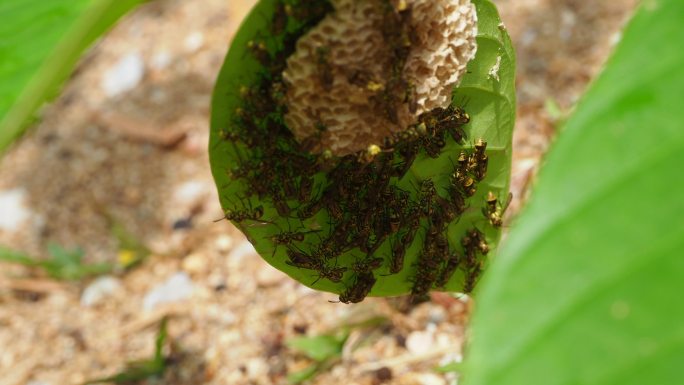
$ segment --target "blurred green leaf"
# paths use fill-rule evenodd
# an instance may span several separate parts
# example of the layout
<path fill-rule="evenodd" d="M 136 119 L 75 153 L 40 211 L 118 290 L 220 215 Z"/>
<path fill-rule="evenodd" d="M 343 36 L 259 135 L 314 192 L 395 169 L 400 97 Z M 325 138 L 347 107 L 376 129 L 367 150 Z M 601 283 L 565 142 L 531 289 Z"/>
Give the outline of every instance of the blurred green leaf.
<path fill-rule="evenodd" d="M 129 269 L 134 267 L 140 263 L 149 256 L 150 252 L 148 248 L 135 236 L 127 230 L 123 224 L 115 219 L 111 214 L 105 213 L 110 223 L 112 233 L 118 241 L 119 243 L 118 265 L 124 269 Z"/>
<path fill-rule="evenodd" d="M 37 262 L 37 265 L 41 267 L 53 278 L 67 280 L 79 280 L 90 276 L 103 274 L 112 271 L 112 265 L 104 263 L 100 264 L 85 264 L 83 260 L 84 253 L 81 248 L 76 248 L 72 250 L 66 249 L 59 245 L 50 243 L 48 246 L 48 252 L 52 257 L 52 259 Z"/>
<path fill-rule="evenodd" d="M 47 247 L 48 253 L 53 257 L 53 261 L 57 264 L 68 265 L 77 265 L 81 264 L 83 257 L 84 253 L 81 248 L 76 248 L 72 250 L 68 250 L 63 247 L 59 245 L 54 243 L 50 243 Z"/>
<path fill-rule="evenodd" d="M 340 356 L 343 348 L 348 336 L 348 333 L 341 333 L 337 335 L 322 335 L 310 337 L 302 337 L 291 339 L 286 342 L 287 346 L 303 353 L 312 359 L 321 362 L 331 358 Z"/>
<path fill-rule="evenodd" d="M 288 375 L 288 380 L 290 383 L 297 384 L 310 379 L 329 368 L 333 362 L 341 357 L 342 351 L 349 335 L 349 331 L 347 328 L 345 331 L 333 334 L 320 335 L 311 337 L 304 337 L 294 338 L 285 342 L 287 346 L 304 354 L 308 357 L 316 362 L 312 364 L 305 369 Z"/>
<path fill-rule="evenodd" d="M 80 280 L 92 276 L 99 275 L 111 272 L 112 266 L 106 263 L 96 264 L 85 264 L 83 261 L 84 254 L 82 249 L 78 248 L 71 250 L 66 249 L 59 245 L 50 243 L 48 246 L 48 252 L 52 258 L 44 260 L 40 260 L 16 251 L 11 250 L 4 247 L 0 247 L 0 261 L 20 264 L 31 267 L 37 267 L 43 269 L 51 278 L 62 280 Z"/>
<path fill-rule="evenodd" d="M 320 363 L 316 363 L 311 365 L 304 369 L 293 373 L 289 373 L 287 377 L 289 383 L 298 384 L 310 379 L 314 377 L 319 373 L 319 369 Z"/>
<path fill-rule="evenodd" d="M 466 363 L 465 385 L 503 384 L 588 385 L 682 384 L 681 364 L 684 354 L 684 311 L 679 294 L 684 292 L 684 209 L 682 167 L 684 163 L 684 49 L 684 2 L 677 0 L 643 1 L 608 66 L 583 99 L 547 157 L 531 201 L 485 279 L 473 319 L 473 337 Z"/>
<path fill-rule="evenodd" d="M 30 257 L 20 252 L 15 251 L 2 246 L 0 246 L 0 261 L 21 264 L 27 266 L 33 266 L 37 265 L 37 261 L 34 260 Z"/>
<path fill-rule="evenodd" d="M 158 334 L 155 343 L 155 352 L 153 360 L 159 366 L 163 366 L 165 361 L 163 354 L 163 349 L 167 339 L 168 339 L 168 318 L 164 317 L 160 323 Z"/>
<path fill-rule="evenodd" d="M 163 348 L 168 338 L 167 326 L 168 322 L 168 318 L 164 317 L 161 321 L 155 343 L 155 352 L 152 358 L 145 360 L 129 362 L 123 371 L 115 375 L 109 377 L 87 381 L 83 385 L 106 383 L 126 384 L 146 380 L 152 378 L 161 378 L 167 366 L 166 359 L 163 354 Z"/>
<path fill-rule="evenodd" d="M 68 77 L 84 50 L 106 31 L 124 14 L 143 0 L 2 0 L 0 4 L 0 93 L 0 153 L 19 135 L 34 112 L 47 99 L 55 96 L 61 83 Z"/>
<path fill-rule="evenodd" d="M 553 98 L 549 98 L 545 100 L 544 107 L 547 114 L 554 122 L 561 122 L 566 119 L 567 115 L 563 110 L 556 100 L 552 99 Z"/>

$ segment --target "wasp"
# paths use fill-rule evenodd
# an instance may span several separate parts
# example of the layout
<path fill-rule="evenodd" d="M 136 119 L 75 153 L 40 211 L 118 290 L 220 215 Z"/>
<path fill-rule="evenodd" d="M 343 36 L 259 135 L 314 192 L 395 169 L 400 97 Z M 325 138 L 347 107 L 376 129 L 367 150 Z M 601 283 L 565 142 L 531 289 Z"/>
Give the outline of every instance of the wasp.
<path fill-rule="evenodd" d="M 329 198 L 331 199 L 326 199 L 326 207 L 331 218 L 332 218 L 336 221 L 341 221 L 344 215 L 344 211 L 341 206 L 338 200 L 337 200 L 333 198 Z"/>
<path fill-rule="evenodd" d="M 348 269 L 345 267 L 336 267 L 330 268 L 324 265 L 321 265 L 319 271 L 319 277 L 312 284 L 312 285 L 322 278 L 328 279 L 332 282 L 337 283 L 341 282 L 344 274 Z"/>
<path fill-rule="evenodd" d="M 451 176 L 451 186 L 461 191 L 467 196 L 473 196 L 476 191 L 476 182 L 469 174 L 469 169 L 470 159 L 472 159 L 472 155 L 468 155 L 465 151 L 461 151 L 458 158 L 458 164 Z"/>
<path fill-rule="evenodd" d="M 417 271 L 414 283 L 411 290 L 411 296 L 414 303 L 420 301 L 425 298 L 425 297 L 430 290 L 434 284 L 438 277 L 437 274 L 438 274 L 437 270 L 428 268 L 427 266 L 423 266 L 419 265 Z M 419 260 L 428 257 L 422 254 L 419 256 Z"/>
<path fill-rule="evenodd" d="M 472 266 L 477 260 L 477 254 L 478 252 L 484 255 L 487 255 L 490 249 L 488 244 L 483 233 L 476 229 L 472 229 L 467 232 L 465 236 L 461 240 L 461 244 L 465 252 L 465 256 L 466 266 Z"/>
<path fill-rule="evenodd" d="M 385 118 L 390 122 L 394 124 L 399 124 L 399 117 L 398 112 L 396 108 L 396 100 L 392 92 L 385 86 L 383 87 L 377 87 L 376 93 L 372 96 L 370 98 L 374 103 L 376 107 Z M 376 83 L 369 83 L 369 87 L 370 85 Z"/>
<path fill-rule="evenodd" d="M 277 211 L 280 216 L 285 217 L 289 216 L 291 209 L 282 193 L 281 189 L 275 184 L 270 184 L 268 190 L 271 199 Z"/>
<path fill-rule="evenodd" d="M 308 255 L 300 250 L 296 250 L 292 247 L 288 247 L 287 254 L 289 258 L 285 263 L 289 265 L 298 268 L 302 268 L 312 270 L 318 270 L 323 265 L 320 261 L 316 259 L 312 256 Z"/>
<path fill-rule="evenodd" d="M 407 250 L 407 248 L 411 245 L 406 243 L 407 240 L 405 235 L 400 238 L 398 242 L 394 243 L 390 241 L 392 251 L 391 252 L 391 256 L 389 270 L 390 274 L 397 274 L 403 269 L 404 265 L 405 254 Z"/>
<path fill-rule="evenodd" d="M 409 54 L 412 42 L 415 38 L 413 32 L 411 24 L 412 14 L 412 9 L 405 1 L 401 1 L 397 8 L 392 4 L 387 1 L 383 6 L 382 34 L 393 56 L 392 65 L 393 74 L 401 74 Z"/>
<path fill-rule="evenodd" d="M 300 207 L 297 211 L 297 218 L 302 219 L 310 218 L 322 209 L 324 203 L 322 199 L 316 199 L 318 200 L 311 201 L 304 205 Z"/>
<path fill-rule="evenodd" d="M 450 279 L 455 272 L 458 268 L 461 262 L 462 258 L 459 254 L 454 253 L 449 255 L 445 265 L 440 272 L 439 277 L 436 282 L 437 287 L 444 288 L 448 283 Z"/>
<path fill-rule="evenodd" d="M 465 143 L 466 135 L 462 127 L 470 122 L 470 117 L 461 107 L 454 107 L 450 105 L 447 109 L 447 116 L 438 123 L 439 128 L 448 131 L 452 138 L 456 143 L 463 144 Z"/>
<path fill-rule="evenodd" d="M 358 152 L 358 159 L 360 163 L 368 164 L 374 161 L 378 155 L 382 153 L 382 149 L 378 145 L 372 144 L 364 151 Z"/>
<path fill-rule="evenodd" d="M 244 107 L 251 113 L 256 114 L 259 118 L 264 118 L 272 111 L 275 104 L 271 97 L 271 86 L 266 84 L 258 85 L 252 87 L 242 86 L 239 90 L 240 96 L 244 102 Z"/>
<path fill-rule="evenodd" d="M 282 81 L 273 81 L 271 85 L 270 94 L 270 99 L 274 101 L 278 107 L 283 107 L 285 103 L 286 94 L 287 92 L 287 88 L 286 84 Z"/>
<path fill-rule="evenodd" d="M 292 7 L 284 3 L 284 1 L 278 1 L 275 9 L 270 28 L 273 35 L 281 35 L 286 30 L 288 23 L 289 15 L 292 11 Z"/>
<path fill-rule="evenodd" d="M 251 210 L 226 210 L 224 213 L 224 218 L 219 219 L 214 221 L 217 222 L 226 219 L 231 221 L 240 222 L 247 220 L 259 221 L 264 213 L 262 205 L 256 208 Z"/>
<path fill-rule="evenodd" d="M 449 186 L 447 189 L 448 197 L 448 201 L 450 205 L 449 209 L 451 213 L 454 217 L 449 222 L 464 213 L 466 209 L 466 203 L 465 198 L 461 190 L 453 186 Z"/>
<path fill-rule="evenodd" d="M 477 261 L 477 262 L 468 267 L 465 271 L 465 279 L 463 289 L 464 293 L 469 294 L 474 290 L 475 286 L 481 275 L 483 268 L 483 261 Z"/>
<path fill-rule="evenodd" d="M 303 30 L 307 30 L 317 24 L 319 20 L 323 18 L 326 14 L 332 10 L 332 6 L 329 1 L 313 0 L 299 0 L 296 6 L 286 8 L 288 14 L 296 19 L 303 24 L 301 28 Z"/>
<path fill-rule="evenodd" d="M 373 88 L 371 84 L 379 84 L 374 80 L 373 76 L 370 72 L 360 69 L 353 69 L 346 72 L 346 78 L 348 83 L 356 86 L 361 88 L 365 88 L 372 91 Z"/>
<path fill-rule="evenodd" d="M 439 158 L 442 150 L 446 145 L 446 143 L 443 138 L 436 138 L 438 137 L 431 138 L 427 137 L 423 142 L 425 151 L 427 155 L 434 159 Z"/>
<path fill-rule="evenodd" d="M 276 251 L 279 246 L 292 246 L 294 242 L 304 242 L 306 235 L 320 231 L 321 230 L 312 230 L 310 231 L 282 231 L 270 237 L 270 239 L 276 246 L 274 250 L 271 259 L 274 256 Z"/>
<path fill-rule="evenodd" d="M 263 41 L 258 41 L 250 40 L 247 44 L 247 48 L 255 59 L 264 67 L 270 67 L 272 60 L 271 54 L 270 54 L 266 45 Z"/>
<path fill-rule="evenodd" d="M 357 246 L 362 251 L 366 253 L 371 253 L 371 247 L 369 243 L 372 231 L 372 227 L 370 221 L 369 215 L 366 215 L 365 218 L 357 217 L 355 221 L 351 222 L 349 228 L 352 232 L 353 244 Z"/>
<path fill-rule="evenodd" d="M 358 273 L 371 272 L 369 271 L 375 270 L 381 267 L 384 260 L 383 258 L 379 258 L 367 257 L 366 259 L 359 261 L 355 262 L 352 266 L 352 270 Z"/>
<path fill-rule="evenodd" d="M 260 222 L 268 223 L 270 222 L 265 222 L 261 219 L 264 214 L 263 206 L 257 206 L 256 208 L 252 208 L 250 204 L 250 207 L 246 207 L 242 210 L 225 210 L 223 218 L 213 221 L 218 222 L 225 219 L 231 221 L 240 223 L 249 220 Z"/>
<path fill-rule="evenodd" d="M 415 84 L 409 82 L 405 92 L 405 96 L 404 101 L 408 106 L 410 114 L 415 114 L 418 108 L 417 93 Z"/>
<path fill-rule="evenodd" d="M 480 181 L 484 179 L 486 175 L 488 166 L 488 157 L 485 152 L 487 146 L 487 142 L 480 138 L 477 141 L 474 146 L 474 152 L 470 155 L 468 163 L 468 170 Z"/>
<path fill-rule="evenodd" d="M 330 242 L 330 239 L 325 241 L 321 240 L 319 245 L 313 254 L 314 257 L 321 260 L 329 260 L 334 258 L 339 255 L 341 251 L 338 245 L 334 242 Z"/>
<path fill-rule="evenodd" d="M 370 292 L 375 284 L 376 279 L 372 272 L 365 272 L 357 275 L 354 283 L 339 296 L 339 301 L 346 304 L 361 302 Z"/>
<path fill-rule="evenodd" d="M 397 147 L 397 152 L 402 157 L 402 161 L 394 170 L 393 176 L 401 178 L 406 174 L 411 167 L 417 156 L 419 152 L 419 147 L 417 141 L 405 141 L 407 142 L 400 143 Z"/>
<path fill-rule="evenodd" d="M 316 63 L 317 71 L 319 78 L 321 84 L 324 90 L 328 92 L 332 89 L 334 82 L 334 77 L 333 70 L 332 66 L 330 62 L 330 56 L 331 52 L 329 47 L 324 46 L 316 48 Z"/>
<path fill-rule="evenodd" d="M 501 227 L 503 224 L 503 217 L 506 211 L 512 200 L 512 193 L 509 193 L 506 202 L 502 204 L 500 204 L 496 196 L 490 191 L 487 196 L 486 201 L 487 206 L 482 209 L 484 216 L 488 219 L 491 225 L 495 227 Z"/>
<path fill-rule="evenodd" d="M 419 121 L 426 124 L 428 128 L 431 132 L 443 134 L 445 131 L 449 133 L 456 143 L 463 144 L 466 135 L 462 127 L 471 121 L 469 115 L 461 108 L 450 105 L 446 108 L 439 107 L 424 113 L 419 116 Z"/>
<path fill-rule="evenodd" d="M 434 199 L 437 194 L 436 189 L 434 183 L 431 179 L 425 179 L 422 183 L 419 192 L 418 197 L 419 201 L 418 206 L 423 215 L 427 216 L 431 216 L 433 210 L 433 206 L 432 204 Z"/>
<path fill-rule="evenodd" d="M 306 202 L 310 200 L 314 182 L 313 178 L 309 176 L 301 176 L 299 183 L 299 187 L 298 191 L 297 198 L 300 203 Z"/>

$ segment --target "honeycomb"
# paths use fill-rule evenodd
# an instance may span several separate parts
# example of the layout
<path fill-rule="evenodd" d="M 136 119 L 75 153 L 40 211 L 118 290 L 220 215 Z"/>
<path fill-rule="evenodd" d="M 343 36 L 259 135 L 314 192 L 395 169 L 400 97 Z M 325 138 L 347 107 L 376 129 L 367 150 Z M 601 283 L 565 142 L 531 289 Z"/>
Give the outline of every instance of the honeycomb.
<path fill-rule="evenodd" d="M 340 156 L 366 149 L 373 144 L 382 144 L 385 138 L 415 123 L 417 116 L 436 107 L 446 107 L 451 101 L 452 90 L 466 71 L 467 64 L 476 54 L 477 17 L 475 7 L 467 0 L 332 0 L 335 10 L 298 41 L 295 53 L 288 59 L 283 78 L 287 86 L 285 122 L 300 142 L 305 143 L 310 151 L 317 152 L 328 150 Z M 401 19 L 401 31 L 388 30 L 388 20 Z M 396 54 L 398 46 L 403 50 L 401 56 Z"/>

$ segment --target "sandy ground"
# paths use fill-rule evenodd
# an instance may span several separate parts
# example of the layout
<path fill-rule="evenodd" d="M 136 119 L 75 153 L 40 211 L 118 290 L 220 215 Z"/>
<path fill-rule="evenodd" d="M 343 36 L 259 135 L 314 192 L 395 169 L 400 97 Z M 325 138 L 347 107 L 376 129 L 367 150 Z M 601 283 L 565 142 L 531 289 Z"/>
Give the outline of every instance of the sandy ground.
<path fill-rule="evenodd" d="M 85 57 L 59 99 L 44 109 L 41 121 L 0 160 L 0 197 L 14 197 L 12 211 L 19 211 L 17 224 L 0 221 L 0 243 L 45 258 L 47 243 L 83 248 L 88 262 L 116 261 L 124 247 L 118 228 L 151 250 L 151 254 L 139 267 L 113 277 L 113 290 L 94 299 L 83 295 L 94 281 L 71 283 L 55 281 L 34 270 L 0 262 L 0 385 L 69 385 L 118 372 L 126 362 L 151 356 L 157 323 L 163 316 L 170 316 L 171 362 L 161 384 L 287 384 L 286 376 L 312 363 L 286 345 L 293 337 L 320 335 L 363 320 L 381 319 L 375 326 L 353 328 L 341 357 L 311 382 L 317 384 L 444 384 L 456 382 L 457 376 L 435 373 L 435 366 L 460 359 L 472 300 L 436 294 L 431 302 L 403 310 L 399 300 L 371 299 L 352 307 L 329 302 L 335 296 L 309 290 L 266 265 L 230 223 L 212 221 L 222 215 L 209 171 L 206 149 L 212 85 L 233 34 L 254 1 L 203 0 L 198 2 L 159 0 L 147 4 L 128 16 Z M 636 1 L 589 2 L 584 0 L 501 0 L 496 2 L 518 51 L 519 110 L 514 145 L 513 191 L 516 198 L 510 212 L 515 213 L 524 201 L 536 171 L 563 118 L 604 63 Z M 116 96 L 105 80 L 124 63 L 137 63 L 141 78 Z M 151 299 L 150 295 L 172 277 L 183 282 L 180 298 Z M 559 114 L 547 105 L 557 104 Z"/>

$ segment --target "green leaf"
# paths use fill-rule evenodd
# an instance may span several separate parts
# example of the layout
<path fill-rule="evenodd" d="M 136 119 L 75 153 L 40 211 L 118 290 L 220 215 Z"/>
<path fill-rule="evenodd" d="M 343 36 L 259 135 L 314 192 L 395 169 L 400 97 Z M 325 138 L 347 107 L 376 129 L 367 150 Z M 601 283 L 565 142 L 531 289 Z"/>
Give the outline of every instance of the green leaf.
<path fill-rule="evenodd" d="M 294 384 L 298 384 L 310 379 L 317 375 L 319 371 L 321 364 L 317 363 L 309 366 L 302 370 L 288 374 L 287 379 L 289 383 Z"/>
<path fill-rule="evenodd" d="M 57 244 L 51 243 L 48 246 L 48 252 L 52 258 L 45 260 L 40 260 L 24 254 L 0 246 L 0 261 L 23 264 L 25 266 L 38 267 L 42 269 L 51 277 L 55 279 L 68 280 L 78 280 L 92 276 L 99 275 L 111 272 L 112 266 L 106 263 L 96 264 L 84 264 L 83 259 L 84 253 L 82 249 L 78 248 L 71 250 L 66 249 Z"/>
<path fill-rule="evenodd" d="M 72 250 L 68 250 L 60 245 L 53 243 L 47 245 L 48 252 L 52 257 L 54 262 L 58 264 L 65 265 L 77 265 L 81 264 L 84 253 L 81 248 L 76 248 Z"/>
<path fill-rule="evenodd" d="M 490 226 L 481 211 L 489 190 L 504 200 L 508 192 L 510 177 L 512 132 L 515 115 L 515 59 L 511 43 L 494 5 L 487 0 L 475 0 L 478 16 L 477 57 L 469 63 L 468 72 L 454 93 L 453 102 L 459 106 L 465 104 L 472 121 L 466 128 L 470 141 L 463 148 L 450 139 L 437 160 L 420 154 L 406 176 L 399 180 L 394 179 L 390 183 L 416 196 L 416 185 L 428 178 L 434 180 L 439 191 L 445 191 L 460 149 L 472 149 L 474 141 L 481 137 L 488 142 L 489 169 L 485 180 L 480 183 L 477 194 L 467 200 L 468 210 L 458 221 L 450 224 L 448 234 L 454 251 L 461 252 L 460 240 L 467 230 L 477 227 L 484 232 L 490 248 L 495 249 L 500 237 L 500 230 Z M 243 23 L 232 44 L 216 84 L 212 105 L 210 152 L 212 172 L 218 188 L 222 206 L 226 210 L 234 210 L 243 208 L 235 202 L 246 202 L 242 198 L 249 189 L 244 179 L 232 179 L 228 172 L 241 160 L 239 144 L 226 140 L 220 133 L 235 127 L 235 112 L 244 103 L 239 91 L 240 85 L 251 85 L 263 69 L 248 51 L 247 46 L 252 39 L 269 35 L 269 16 L 274 14 L 275 0 L 261 0 Z M 288 265 L 287 247 L 274 245 L 273 236 L 282 232 L 318 229 L 321 231 L 307 235 L 301 247 L 312 250 L 330 232 L 330 219 L 324 210 L 304 223 L 279 216 L 271 199 L 250 199 L 249 204 L 253 207 L 264 207 L 263 220 L 267 225 L 243 222 L 237 224 L 267 262 L 303 284 L 318 290 L 340 293 L 353 284 L 356 275 L 350 271 L 353 263 L 364 257 L 357 251 L 349 251 L 336 258 L 336 268 L 348 268 L 342 282 L 336 283 L 318 276 L 317 272 Z M 390 241 L 386 239 L 374 256 L 385 258 L 384 265 L 374 273 L 377 280 L 370 294 L 374 296 L 404 295 L 411 290 L 416 274 L 415 265 L 421 250 L 419 239 L 424 238 L 424 228 L 406 252 L 403 270 L 397 274 L 389 274 Z M 459 270 L 451 278 L 445 289 L 452 291 L 462 291 L 464 284 L 464 272 Z M 327 177 L 323 172 L 317 175 L 317 183 L 323 183 Z"/>
<path fill-rule="evenodd" d="M 155 352 L 153 360 L 158 366 L 163 367 L 165 360 L 163 353 L 163 349 L 166 342 L 168 338 L 168 327 L 167 329 L 168 321 L 168 317 L 164 317 L 160 323 L 157 337 L 155 341 Z"/>
<path fill-rule="evenodd" d="M 0 246 L 0 261 L 4 262 L 15 263 L 21 264 L 27 266 L 34 266 L 38 264 L 35 260 L 25 254 L 7 248 L 3 246 Z"/>
<path fill-rule="evenodd" d="M 90 276 L 103 274 L 111 271 L 112 267 L 109 263 L 93 264 L 85 264 L 83 260 L 84 252 L 81 248 L 77 248 L 69 250 L 57 244 L 52 243 L 48 245 L 48 252 L 53 258 L 41 261 L 37 261 L 37 265 L 41 267 L 53 278 L 67 280 L 79 280 Z"/>
<path fill-rule="evenodd" d="M 322 335 L 310 337 L 302 337 L 290 339 L 285 343 L 291 348 L 300 351 L 315 361 L 322 362 L 328 359 L 340 356 L 344 345 L 348 336 L 348 333 L 342 333 L 338 335 Z"/>
<path fill-rule="evenodd" d="M 684 311 L 679 294 L 684 292 L 684 209 L 682 169 L 684 162 L 684 110 L 681 98 L 684 87 L 684 51 L 680 48 L 684 37 L 684 2 L 677 0 L 644 1 L 605 70 L 586 95 L 548 155 L 532 199 L 484 281 L 472 323 L 473 336 L 464 377 L 467 385 L 542 383 L 546 385 L 682 384 L 680 363 L 684 353 Z"/>
<path fill-rule="evenodd" d="M 0 153 L 21 133 L 27 121 L 46 99 L 55 96 L 61 83 L 68 77 L 84 50 L 90 46 L 99 36 L 105 32 L 124 14 L 143 0 L 3 0 L 0 4 L 0 93 Z"/>
<path fill-rule="evenodd" d="M 161 378 L 167 366 L 167 359 L 163 354 L 163 348 L 166 343 L 168 336 L 167 327 L 168 321 L 168 317 L 164 317 L 160 323 L 157 336 L 155 342 L 155 352 L 153 357 L 149 359 L 129 362 L 123 371 L 110 377 L 101 378 L 87 381 L 82 385 L 88 385 L 104 383 L 129 384 L 154 378 Z"/>

